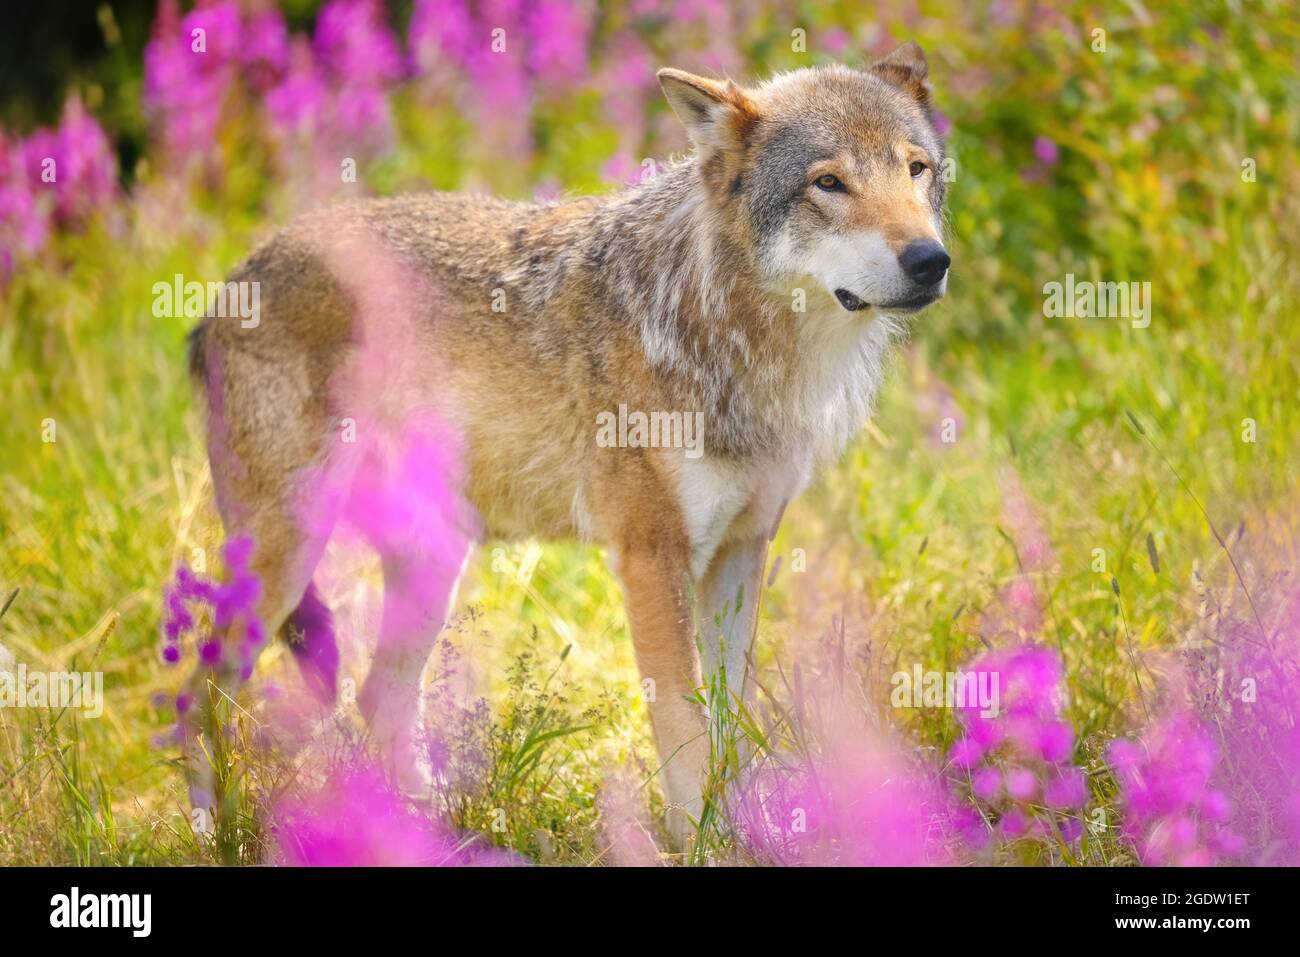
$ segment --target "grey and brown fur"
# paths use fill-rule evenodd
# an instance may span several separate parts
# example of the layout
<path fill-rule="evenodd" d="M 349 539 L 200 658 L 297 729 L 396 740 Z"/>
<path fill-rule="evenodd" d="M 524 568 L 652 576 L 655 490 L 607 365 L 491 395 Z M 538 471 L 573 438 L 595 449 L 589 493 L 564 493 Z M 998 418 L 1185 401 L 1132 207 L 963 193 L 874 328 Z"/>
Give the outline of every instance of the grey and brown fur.
<path fill-rule="evenodd" d="M 784 73 L 751 89 L 664 69 L 659 80 L 697 148 L 642 184 L 612 195 L 530 205 L 479 196 L 427 193 L 358 203 L 303 217 L 256 250 L 230 278 L 261 283 L 262 322 L 253 330 L 229 320 L 208 319 L 193 333 L 191 363 L 204 389 L 214 481 L 227 534 L 250 533 L 256 544 L 253 566 L 265 585 L 260 611 L 270 631 L 280 626 L 304 598 L 322 543 L 305 541 L 290 505 L 302 473 L 329 458 L 347 395 L 339 379 L 356 344 L 357 291 L 342 248 L 374 250 L 411 278 L 403 299 L 414 313 L 411 356 L 430 398 L 465 441 L 465 491 L 490 538 L 578 538 L 603 544 L 622 583 L 639 668 L 657 688 L 651 714 L 679 838 L 700 806 L 706 717 L 691 699 L 707 670 L 725 664 L 730 685 L 742 690 L 768 548 L 786 503 L 804 487 L 818 463 L 834 459 L 867 418 L 902 314 L 915 311 L 945 291 L 947 258 L 939 245 L 944 194 L 942 143 L 932 124 L 924 55 L 911 43 L 862 71 L 838 66 Z M 377 727 L 394 734 L 414 719 L 421 669 L 449 608 L 436 607 L 419 639 L 379 648 L 359 703 Z M 703 413 L 705 455 L 692 461 L 680 449 L 598 448 L 596 418 L 622 403 L 633 409 Z M 931 254 L 924 283 L 903 267 L 919 250 Z M 744 602 L 720 635 L 713 615 L 740 596 Z M 494 289 L 505 292 L 505 311 L 492 311 Z"/>

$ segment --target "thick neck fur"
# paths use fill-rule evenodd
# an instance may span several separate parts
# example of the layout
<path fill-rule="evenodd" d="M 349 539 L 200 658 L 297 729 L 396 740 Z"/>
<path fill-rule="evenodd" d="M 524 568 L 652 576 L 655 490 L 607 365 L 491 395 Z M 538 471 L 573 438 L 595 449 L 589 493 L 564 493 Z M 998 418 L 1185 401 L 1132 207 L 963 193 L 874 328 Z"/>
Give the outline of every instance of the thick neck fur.
<path fill-rule="evenodd" d="M 565 220 L 548 291 L 553 292 L 579 275 L 589 295 L 595 294 L 605 313 L 633 325 L 648 364 L 674 410 L 704 412 L 706 445 L 717 454 L 743 456 L 811 447 L 820 459 L 836 455 L 868 418 L 889 348 L 899 328 L 892 318 L 878 315 L 868 319 L 844 310 L 812 280 L 792 276 L 776 282 L 761 275 L 739 196 L 711 194 L 693 157 L 670 166 L 645 182 L 602 201 L 579 200 L 587 209 Z M 805 291 L 807 311 L 794 311 L 794 289 Z"/>

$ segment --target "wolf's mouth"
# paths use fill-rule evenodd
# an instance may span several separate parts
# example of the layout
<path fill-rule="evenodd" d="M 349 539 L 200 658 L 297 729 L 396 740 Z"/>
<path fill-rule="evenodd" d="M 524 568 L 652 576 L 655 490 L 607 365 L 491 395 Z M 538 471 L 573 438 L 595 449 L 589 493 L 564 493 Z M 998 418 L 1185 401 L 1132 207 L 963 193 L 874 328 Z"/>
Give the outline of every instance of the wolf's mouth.
<path fill-rule="evenodd" d="M 834 291 L 834 294 L 841 305 L 848 311 L 856 311 L 868 308 L 870 304 L 865 302 L 845 289 L 839 288 Z"/>
<path fill-rule="evenodd" d="M 927 293 L 913 298 L 893 303 L 881 304 L 879 308 L 884 311 L 909 313 L 918 311 L 938 300 L 940 296 L 934 293 Z"/>

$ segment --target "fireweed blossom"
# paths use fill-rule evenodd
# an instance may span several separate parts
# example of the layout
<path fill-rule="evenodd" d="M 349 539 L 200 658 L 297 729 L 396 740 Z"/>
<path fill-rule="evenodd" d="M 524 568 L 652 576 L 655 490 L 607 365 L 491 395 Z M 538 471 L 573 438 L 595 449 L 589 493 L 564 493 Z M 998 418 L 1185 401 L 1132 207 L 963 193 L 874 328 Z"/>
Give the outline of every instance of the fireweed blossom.
<path fill-rule="evenodd" d="M 255 544 L 249 536 L 240 536 L 229 541 L 222 549 L 229 580 L 223 583 L 201 577 L 185 566 L 178 568 L 172 581 L 164 591 L 162 625 L 163 639 L 162 658 L 168 664 L 176 664 L 182 658 L 182 640 L 187 633 L 195 633 L 198 660 L 206 667 L 236 666 L 245 681 L 251 675 L 256 655 L 265 641 L 265 631 L 255 609 L 261 592 L 261 582 L 247 567 Z M 195 615 L 196 606 L 210 609 L 211 631 L 205 635 L 200 633 Z M 222 641 L 222 636 L 234 629 L 242 633 L 240 641 L 232 647 Z M 178 698 L 178 713 L 187 710 Z"/>
<path fill-rule="evenodd" d="M 377 0 L 332 0 L 320 10 L 314 35 L 314 46 L 324 65 L 335 76 L 354 84 L 382 86 L 395 81 L 403 71 L 402 55 L 396 39 L 385 23 L 383 7 Z"/>
<path fill-rule="evenodd" d="M 295 509 L 308 553 L 318 554 L 327 541 L 338 549 L 378 554 L 384 569 L 383 601 L 372 673 L 389 685 L 381 688 L 368 678 L 359 699 L 375 738 L 408 789 L 421 792 L 429 763 L 420 749 L 424 721 L 420 706 L 421 673 L 434 635 L 450 615 L 455 586 L 472 542 L 481 536 L 480 519 L 462 496 L 462 443 L 446 411 L 431 405 L 426 383 L 438 380 L 427 349 L 419 345 L 419 329 L 440 309 L 438 293 L 381 250 L 381 243 L 346 241 L 322 254 L 355 306 L 354 323 L 355 348 L 331 384 L 331 407 L 340 410 L 339 430 L 323 461 L 301 476 Z"/>
<path fill-rule="evenodd" d="M 1038 519 L 1037 510 L 1014 469 L 1006 468 L 1000 473 L 999 481 L 1002 503 L 1002 520 L 1007 536 L 1014 545 L 1018 573 L 1001 589 L 996 602 L 983 612 L 982 634 L 1005 637 L 1014 642 L 1026 641 L 1041 632 L 1044 622 L 1044 612 L 1039 580 L 1049 569 L 1054 560 L 1053 548 Z"/>
<path fill-rule="evenodd" d="M 1279 549 L 1258 546 L 1238 559 L 1248 570 L 1253 601 L 1249 604 L 1235 581 L 1211 595 L 1203 582 L 1198 588 L 1205 612 L 1192 631 L 1192 644 L 1185 652 L 1172 680 L 1174 701 L 1187 703 L 1208 724 L 1222 760 L 1212 783 L 1232 801 L 1231 831 L 1244 839 L 1244 849 L 1232 859 L 1253 865 L 1272 866 L 1300 864 L 1300 676 L 1300 590 L 1294 582 L 1298 560 L 1293 538 Z M 1293 528 L 1291 520 L 1261 523 L 1267 528 Z"/>
<path fill-rule="evenodd" d="M 72 96 L 65 104 L 59 126 L 54 132 L 38 131 L 24 145 L 28 179 L 33 191 L 48 190 L 54 195 L 53 210 L 55 221 L 61 227 L 74 227 L 85 223 L 93 213 L 109 203 L 117 193 L 117 167 L 116 156 L 102 127 L 85 109 L 78 97 Z M 42 174 L 47 167 L 52 171 L 53 182 L 46 182 Z"/>
<path fill-rule="evenodd" d="M 459 91 L 472 106 L 480 139 L 485 141 L 487 153 L 502 152 L 519 158 L 533 155 L 531 120 L 536 79 L 529 69 L 529 52 L 537 38 L 529 33 L 528 5 L 521 0 L 489 0 L 475 5 L 466 0 L 417 0 L 407 38 L 409 58 L 421 71 L 421 82 L 440 87 L 450 78 L 458 82 Z M 531 63 L 555 78 L 553 46 L 543 46 Z M 452 67 L 450 74 L 439 68 L 443 63 Z M 551 14 L 541 13 L 543 27 Z"/>
<path fill-rule="evenodd" d="M 953 808 L 936 771 L 911 755 L 891 733 L 874 725 L 867 716 L 849 705 L 833 682 L 828 681 L 816 701 L 799 696 L 807 704 L 794 709 L 800 716 L 799 739 L 813 744 L 809 752 L 795 758 L 773 757 L 732 784 L 723 801 L 740 843 L 750 855 L 771 863 L 849 866 L 922 866 L 954 863 L 949 849 Z"/>
<path fill-rule="evenodd" d="M 0 132 L 0 250 L 0 281 L 12 272 L 19 259 L 37 253 L 46 245 L 54 227 L 71 230 L 84 226 L 94 214 L 108 207 L 117 195 L 117 158 L 103 129 L 75 95 L 66 100 L 58 129 L 37 129 L 24 140 L 11 139 Z"/>
<path fill-rule="evenodd" d="M 181 20 L 175 0 L 163 0 L 159 7 L 151 38 L 144 51 L 143 103 L 146 115 L 154 122 L 166 153 L 178 167 L 210 149 L 215 139 L 224 104 L 236 79 L 235 59 L 242 45 L 239 6 L 231 0 L 202 3 Z"/>
<path fill-rule="evenodd" d="M 366 155 L 388 144 L 394 130 L 388 95 L 405 70 L 400 46 L 384 20 L 383 7 L 374 0 L 334 0 L 320 9 L 313 38 L 290 35 L 280 13 L 272 8 L 244 14 L 233 0 L 209 0 L 180 19 L 174 0 L 166 0 L 160 6 L 151 39 L 145 50 L 144 106 L 169 157 L 178 166 L 211 150 L 227 110 L 249 102 L 251 93 L 262 103 L 268 137 L 282 145 L 306 137 L 322 156 L 333 157 L 331 176 L 337 183 L 339 149 L 347 156 Z M 301 149 L 280 157 L 287 171 L 300 167 L 302 158 Z"/>
<path fill-rule="evenodd" d="M 52 202 L 40 196 L 34 189 L 27 175 L 24 143 L 9 140 L 0 133 L 0 281 L 4 281 L 12 274 L 20 260 L 37 252 L 44 247 L 49 237 Z"/>
<path fill-rule="evenodd" d="M 1243 624 L 1229 640 L 1235 653 L 1224 669 L 1232 695 L 1226 706 L 1218 708 L 1218 723 L 1230 769 L 1221 784 L 1234 800 L 1234 829 L 1248 840 L 1251 864 L 1300 866 L 1300 729 L 1292 712 L 1300 700 L 1300 592 L 1292 597 L 1288 625 L 1285 620 L 1271 649 L 1246 640 L 1252 630 Z"/>
<path fill-rule="evenodd" d="M 302 37 L 295 37 L 291 43 L 288 58 L 289 68 L 281 81 L 269 90 L 265 99 L 265 106 L 273 136 L 290 139 L 302 136 L 310 136 L 323 127 L 328 102 L 329 90 L 324 76 L 317 64 L 308 41 Z"/>
<path fill-rule="evenodd" d="M 603 786 L 595 798 L 599 809 L 602 840 L 602 860 L 616 867 L 641 867 L 658 866 L 661 862 L 659 851 L 652 835 L 652 823 L 648 820 L 642 790 L 636 777 L 626 771 L 614 770 L 606 774 Z"/>
<path fill-rule="evenodd" d="M 963 731 L 948 755 L 954 768 L 965 774 L 978 814 L 967 814 L 963 823 L 967 839 L 974 847 L 986 844 L 990 835 L 984 821 L 992 823 L 995 834 L 1003 839 L 1030 838 L 1074 842 L 1083 832 L 1079 813 L 1088 799 L 1085 774 L 1070 762 L 1074 747 L 1073 728 L 1063 717 L 1065 694 L 1062 666 L 1054 653 L 1042 647 L 1027 645 L 988 653 L 962 669 L 966 672 L 997 672 L 1001 693 L 1000 710 L 996 716 L 984 716 L 977 704 L 960 707 L 958 715 Z"/>
<path fill-rule="evenodd" d="M 932 378 L 926 388 L 916 390 L 916 409 L 924 425 L 927 437 L 931 445 L 938 449 L 951 448 L 963 434 L 965 426 L 965 417 L 949 386 L 938 378 Z"/>
<path fill-rule="evenodd" d="M 1232 814 L 1232 801 L 1213 784 L 1221 755 L 1211 727 L 1185 711 L 1162 718 L 1136 741 L 1118 740 L 1109 748 L 1108 759 L 1120 784 L 1125 834 L 1134 844 L 1143 865 L 1208 866 L 1240 855 L 1245 841 L 1227 826 Z"/>
<path fill-rule="evenodd" d="M 385 22 L 383 7 L 377 0 L 334 0 L 321 9 L 313 39 L 314 50 L 332 86 L 330 136 L 343 143 L 357 143 L 372 149 L 380 148 L 392 139 L 393 123 L 388 96 L 392 84 L 401 77 L 404 67 L 400 47 Z"/>
<path fill-rule="evenodd" d="M 487 848 L 460 839 L 447 826 L 407 801 L 377 769 L 361 759 L 331 768 L 322 784 L 286 797 L 275 806 L 271 828 L 277 853 L 276 862 L 296 866 L 506 866 L 525 863 L 508 852 Z"/>

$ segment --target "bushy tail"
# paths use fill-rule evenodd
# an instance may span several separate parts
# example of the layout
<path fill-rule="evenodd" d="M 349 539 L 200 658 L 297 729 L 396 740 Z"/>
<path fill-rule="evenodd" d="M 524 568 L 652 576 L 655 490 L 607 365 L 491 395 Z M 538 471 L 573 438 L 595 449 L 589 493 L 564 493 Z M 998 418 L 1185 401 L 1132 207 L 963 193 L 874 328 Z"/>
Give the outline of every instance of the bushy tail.
<path fill-rule="evenodd" d="M 297 661 L 304 680 L 312 694 L 323 704 L 332 706 L 336 701 L 339 660 L 339 652 L 330 610 L 320 596 L 313 583 L 309 585 L 299 605 L 286 621 L 280 633 L 287 641 Z"/>

